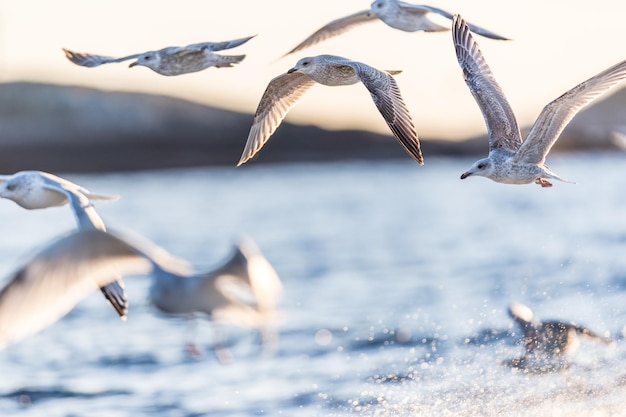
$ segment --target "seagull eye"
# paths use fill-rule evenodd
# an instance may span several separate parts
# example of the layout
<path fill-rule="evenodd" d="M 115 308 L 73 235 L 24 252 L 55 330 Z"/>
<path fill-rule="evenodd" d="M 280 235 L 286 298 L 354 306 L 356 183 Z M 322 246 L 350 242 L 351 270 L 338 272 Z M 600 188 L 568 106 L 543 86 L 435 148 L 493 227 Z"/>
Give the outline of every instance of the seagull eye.
<path fill-rule="evenodd" d="M 476 167 L 479 169 L 483 169 L 485 168 L 485 164 L 483 163 L 480 164 Z"/>
<path fill-rule="evenodd" d="M 151 60 L 152 58 L 152 56 L 145 56 L 143 59 L 147 61 L 147 60 Z"/>
<path fill-rule="evenodd" d="M 10 191 L 14 191 L 16 187 L 16 185 L 14 184 L 8 184 L 6 187 L 6 189 Z"/>

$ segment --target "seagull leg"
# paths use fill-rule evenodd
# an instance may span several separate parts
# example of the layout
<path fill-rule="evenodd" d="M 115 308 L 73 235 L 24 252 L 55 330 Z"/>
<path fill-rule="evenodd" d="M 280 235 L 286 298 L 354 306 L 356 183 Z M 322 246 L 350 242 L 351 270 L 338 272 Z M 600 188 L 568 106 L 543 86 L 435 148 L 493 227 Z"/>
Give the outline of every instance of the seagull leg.
<path fill-rule="evenodd" d="M 535 181 L 535 183 L 541 185 L 541 187 L 545 188 L 548 187 L 552 187 L 552 183 L 551 183 L 547 180 L 541 178 L 537 178 Z"/>
<path fill-rule="evenodd" d="M 197 326 L 194 315 L 187 315 L 187 325 L 185 341 L 185 351 L 189 357 L 194 358 L 198 358 L 202 356 L 202 353 L 198 347 L 193 341 L 196 331 Z"/>
<path fill-rule="evenodd" d="M 225 346 L 224 341 L 223 335 L 221 329 L 218 325 L 214 323 L 213 327 L 214 331 L 214 339 L 215 339 L 213 348 L 216 356 L 219 362 L 223 364 L 227 364 L 233 362 L 233 357 L 229 349 Z"/>

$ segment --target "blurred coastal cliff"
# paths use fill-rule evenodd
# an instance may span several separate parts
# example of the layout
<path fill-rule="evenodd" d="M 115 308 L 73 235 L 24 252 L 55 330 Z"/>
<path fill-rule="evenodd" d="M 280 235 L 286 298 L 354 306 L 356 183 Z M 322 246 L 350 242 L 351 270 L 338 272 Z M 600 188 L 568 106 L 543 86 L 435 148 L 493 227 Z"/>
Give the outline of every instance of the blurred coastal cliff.
<path fill-rule="evenodd" d="M 27 169 L 36 169 L 57 172 L 91 172 L 124 171 L 218 165 L 236 165 L 246 140 L 254 115 L 215 108 L 175 98 L 138 93 L 104 91 L 90 88 L 19 82 L 0 84 L 0 165 L 5 173 Z M 333 131 L 283 122 L 266 146 L 252 163 L 270 163 L 351 159 L 380 159 L 407 158 L 404 152 L 391 136 L 355 130 Z M 580 112 L 568 126 L 554 147 L 555 151 L 620 148 L 615 138 L 626 132 L 626 88 Z M 437 155 L 458 156 L 487 154 L 487 138 L 483 136 L 460 141 L 439 140 L 435 138 L 420 137 L 425 159 Z M 524 135 L 531 126 L 522 126 Z"/>

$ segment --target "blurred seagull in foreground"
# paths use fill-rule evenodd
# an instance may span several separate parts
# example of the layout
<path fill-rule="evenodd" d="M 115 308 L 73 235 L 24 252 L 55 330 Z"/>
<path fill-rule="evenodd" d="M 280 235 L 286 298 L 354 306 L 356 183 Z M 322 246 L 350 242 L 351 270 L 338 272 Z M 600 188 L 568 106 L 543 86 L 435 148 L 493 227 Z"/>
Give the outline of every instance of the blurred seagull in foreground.
<path fill-rule="evenodd" d="M 96 67 L 103 64 L 123 62 L 127 60 L 136 59 L 128 67 L 145 66 L 162 75 L 173 76 L 200 71 L 213 66 L 218 68 L 231 67 L 244 59 L 246 55 L 221 55 L 214 52 L 236 47 L 241 45 L 255 36 L 251 36 L 235 40 L 220 42 L 207 42 L 194 44 L 183 47 L 168 47 L 155 51 L 150 51 L 118 58 L 75 52 L 62 48 L 66 56 L 70 61 L 78 65 L 88 67 Z"/>
<path fill-rule="evenodd" d="M 487 126 L 489 141 L 489 156 L 476 162 L 469 170 L 461 175 L 461 180 L 473 175 L 483 176 L 497 182 L 509 184 L 526 184 L 534 182 L 544 187 L 552 186 L 548 179 L 570 182 L 558 176 L 545 165 L 545 158 L 565 127 L 580 109 L 626 78 L 626 60 L 617 64 L 576 86 L 545 106 L 523 142 L 514 114 L 500 87 L 497 83 L 478 46 L 472 37 L 469 27 L 461 17 L 456 15 L 453 20 L 453 40 L 459 64 L 463 71 L 464 79 L 482 112 Z"/>
<path fill-rule="evenodd" d="M 105 226 L 90 200 L 109 201 L 116 201 L 120 196 L 105 196 L 94 194 L 85 188 L 67 180 L 46 172 L 38 171 L 20 171 L 11 175 L 0 175 L 0 197 L 11 200 L 26 209 L 41 209 L 65 205 L 69 203 L 76 219 L 79 229 L 93 229 L 106 230 Z M 122 319 L 125 319 L 128 309 L 128 302 L 121 277 L 109 283 L 100 289 Z"/>
<path fill-rule="evenodd" d="M 419 31 L 432 32 L 449 31 L 449 27 L 440 25 L 429 19 L 429 14 L 438 14 L 452 21 L 453 14 L 437 8 L 425 5 L 416 5 L 396 0 L 377 0 L 372 3 L 370 8 L 333 21 L 324 26 L 310 36 L 285 55 L 291 54 L 348 31 L 358 25 L 375 21 L 379 18 L 390 27 L 408 32 L 414 32 Z M 472 31 L 482 36 L 498 40 L 509 40 L 509 39 L 477 26 L 469 24 Z"/>
<path fill-rule="evenodd" d="M 530 307 L 514 301 L 510 306 L 508 310 L 509 315 L 518 325 L 522 333 L 522 342 L 524 346 L 524 356 L 520 359 L 512 360 L 511 364 L 517 367 L 530 369 L 534 368 L 541 369 L 555 365 L 549 361 L 567 354 L 571 354 L 577 351 L 580 345 L 579 336 L 598 341 L 610 346 L 615 346 L 615 342 L 610 338 L 598 335 L 587 328 L 576 324 L 553 320 L 549 321 L 537 321 Z"/>
<path fill-rule="evenodd" d="M 266 89 L 257 108 L 245 147 L 238 166 L 252 158 L 262 147 L 280 124 L 287 113 L 307 90 L 317 83 L 330 86 L 352 85 L 361 82 L 368 89 L 375 104 L 399 143 L 410 156 L 420 164 L 424 164 L 417 133 L 410 114 L 401 96 L 399 88 L 393 76 L 401 71 L 381 71 L 365 64 L 337 56 L 327 55 L 320 55 L 300 59 L 293 68 L 271 80 Z"/>
<path fill-rule="evenodd" d="M 213 320 L 241 325 L 258 326 L 268 330 L 277 318 L 276 305 L 282 291 L 282 284 L 274 270 L 251 240 L 246 239 L 239 245 L 237 253 L 219 269 L 210 272 L 194 273 L 186 261 L 171 255 L 162 248 L 144 238 L 107 232 L 96 229 L 88 229 L 79 231 L 57 240 L 37 254 L 12 276 L 9 282 L 0 292 L 0 347 L 16 342 L 45 328 L 64 316 L 80 301 L 101 286 L 111 282 L 116 273 L 127 274 L 151 274 L 153 279 L 149 298 L 157 308 L 169 314 L 183 314 L 204 313 Z"/>

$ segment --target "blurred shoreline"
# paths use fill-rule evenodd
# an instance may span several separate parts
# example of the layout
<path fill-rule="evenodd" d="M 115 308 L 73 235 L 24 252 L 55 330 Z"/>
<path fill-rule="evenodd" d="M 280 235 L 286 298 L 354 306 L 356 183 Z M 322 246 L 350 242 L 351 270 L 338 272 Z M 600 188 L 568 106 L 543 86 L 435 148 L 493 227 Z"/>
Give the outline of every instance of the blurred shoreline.
<path fill-rule="evenodd" d="M 204 166 L 235 166 L 243 149 L 253 117 L 249 114 L 230 111 L 170 97 L 136 93 L 106 91 L 88 88 L 21 82 L 0 84 L 0 165 L 4 174 L 28 168 L 56 172 L 114 172 Z M 256 158 L 247 164 L 354 159 L 366 160 L 408 158 L 392 136 L 357 130 L 330 131 L 313 126 L 304 126 L 283 122 Z M 590 149 L 620 149 L 626 122 L 626 90 L 622 90 L 579 113 L 568 126 L 555 146 L 553 151 L 566 151 Z M 487 137 L 481 136 L 459 141 L 420 137 L 426 161 L 432 156 L 487 155 Z M 522 127 L 523 136 L 530 127 Z"/>

